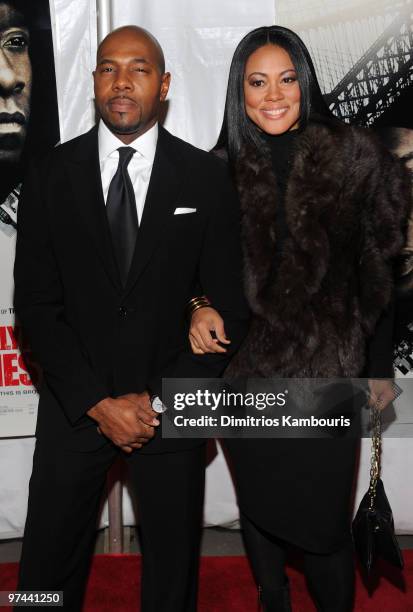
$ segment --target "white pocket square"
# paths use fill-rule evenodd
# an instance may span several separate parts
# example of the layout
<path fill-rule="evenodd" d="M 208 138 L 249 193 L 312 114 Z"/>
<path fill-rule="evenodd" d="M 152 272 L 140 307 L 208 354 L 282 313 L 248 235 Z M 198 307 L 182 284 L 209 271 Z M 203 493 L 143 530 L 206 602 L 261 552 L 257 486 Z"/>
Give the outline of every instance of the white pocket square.
<path fill-rule="evenodd" d="M 174 215 L 185 214 L 194 213 L 198 210 L 195 208 L 188 208 L 182 207 L 180 208 L 176 208 L 174 212 Z"/>

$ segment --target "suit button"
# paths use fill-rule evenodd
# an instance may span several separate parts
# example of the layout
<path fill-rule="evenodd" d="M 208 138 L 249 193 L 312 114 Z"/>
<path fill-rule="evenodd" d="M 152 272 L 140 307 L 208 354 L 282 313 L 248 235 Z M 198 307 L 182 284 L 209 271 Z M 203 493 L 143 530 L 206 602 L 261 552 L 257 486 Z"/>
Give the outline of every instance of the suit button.
<path fill-rule="evenodd" d="M 123 307 L 119 307 L 118 312 L 119 317 L 123 317 L 123 318 L 127 316 L 127 309 Z"/>

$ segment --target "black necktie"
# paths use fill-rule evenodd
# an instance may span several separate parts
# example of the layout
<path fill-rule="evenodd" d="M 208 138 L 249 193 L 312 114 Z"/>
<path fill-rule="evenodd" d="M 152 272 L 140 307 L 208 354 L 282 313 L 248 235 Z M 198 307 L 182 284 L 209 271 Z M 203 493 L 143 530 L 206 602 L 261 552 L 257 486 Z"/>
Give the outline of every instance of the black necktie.
<path fill-rule="evenodd" d="M 127 146 L 118 148 L 119 154 L 119 162 L 117 170 L 110 184 L 107 198 L 106 211 L 112 238 L 113 245 L 123 286 L 125 287 L 135 247 L 138 228 L 138 221 L 134 191 L 127 167 L 136 150 Z"/>

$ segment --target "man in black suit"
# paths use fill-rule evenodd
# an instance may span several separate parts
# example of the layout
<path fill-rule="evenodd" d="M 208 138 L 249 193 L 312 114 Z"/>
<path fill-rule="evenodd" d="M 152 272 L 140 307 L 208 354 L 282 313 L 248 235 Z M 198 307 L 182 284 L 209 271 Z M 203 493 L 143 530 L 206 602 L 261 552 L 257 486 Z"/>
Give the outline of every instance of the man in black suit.
<path fill-rule="evenodd" d="M 127 458 L 138 499 L 143 552 L 142 612 L 187 612 L 196 610 L 197 576 L 204 479 L 205 447 L 202 440 L 162 439 L 158 426 L 159 419 L 153 409 L 160 401 L 162 377 L 211 377 L 219 375 L 232 354 L 197 356 L 191 354 L 187 339 L 186 304 L 201 286 L 216 307 L 224 314 L 233 352 L 245 332 L 247 314 L 241 284 L 237 202 L 225 166 L 218 160 L 171 135 L 157 124 L 161 105 L 168 92 L 170 76 L 165 70 L 162 50 L 156 40 L 145 30 L 128 25 L 113 32 L 100 44 L 94 76 L 96 104 L 102 120 L 91 131 L 55 149 L 46 159 L 34 163 L 25 181 L 19 211 L 15 274 L 15 305 L 44 374 L 40 395 L 35 451 L 18 589 L 64 590 L 65 610 L 80 610 L 92 550 L 99 502 L 108 469 L 122 450 Z"/>

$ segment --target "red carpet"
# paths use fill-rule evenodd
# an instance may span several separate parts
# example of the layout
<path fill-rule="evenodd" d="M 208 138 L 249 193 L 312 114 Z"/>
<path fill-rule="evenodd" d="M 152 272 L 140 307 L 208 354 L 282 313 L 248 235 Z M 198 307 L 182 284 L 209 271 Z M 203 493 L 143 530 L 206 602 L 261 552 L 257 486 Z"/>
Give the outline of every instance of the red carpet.
<path fill-rule="evenodd" d="M 256 612 L 257 608 L 256 592 L 247 562 L 244 557 L 203 557 L 201 565 L 199 612 Z M 85 612 L 138 612 L 138 602 L 140 556 L 134 555 L 97 555 L 94 560 L 87 593 Z M 413 612 L 413 551 L 404 551 L 406 565 L 403 575 L 399 572 L 383 565 L 382 572 L 386 576 L 381 578 L 371 598 L 358 576 L 355 612 Z M 307 594 L 303 575 L 294 561 L 294 567 L 290 566 L 288 572 L 292 587 L 293 612 L 314 612 L 315 608 Z M 17 564 L 1 564 L 0 569 L 0 590 L 12 590 L 16 585 Z"/>

